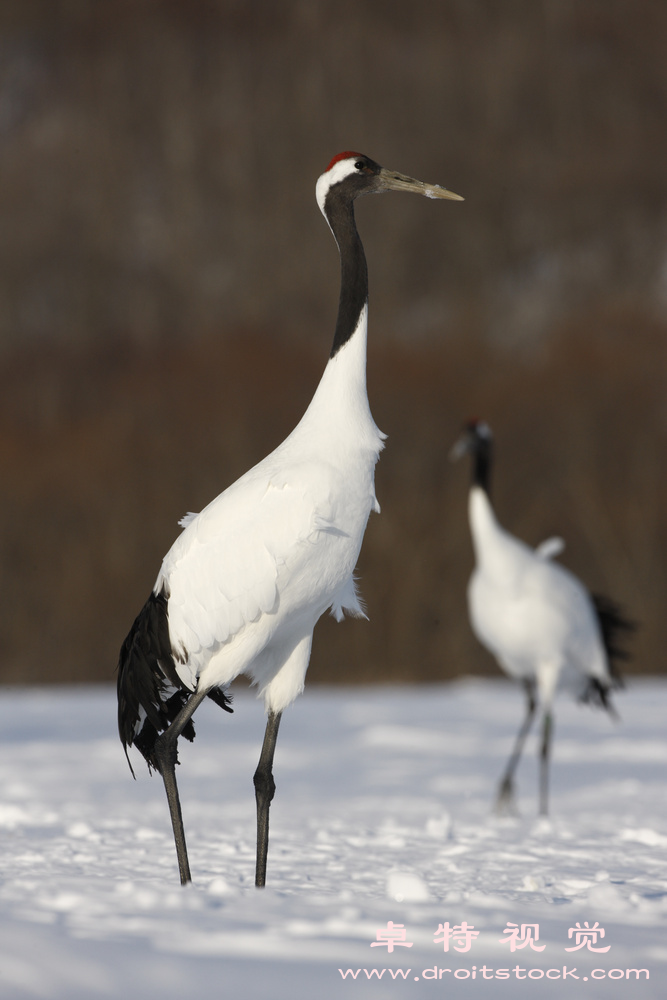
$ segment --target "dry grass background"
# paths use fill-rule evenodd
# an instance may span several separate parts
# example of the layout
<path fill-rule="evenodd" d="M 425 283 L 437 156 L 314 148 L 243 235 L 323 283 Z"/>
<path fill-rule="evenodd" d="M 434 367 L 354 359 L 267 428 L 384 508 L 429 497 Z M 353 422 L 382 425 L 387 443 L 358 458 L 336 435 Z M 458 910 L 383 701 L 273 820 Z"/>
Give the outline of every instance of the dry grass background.
<path fill-rule="evenodd" d="M 358 217 L 369 259 L 371 290 L 369 392 L 376 421 L 390 436 L 376 475 L 382 516 L 371 518 L 359 569 L 371 621 L 318 625 L 309 677 L 316 680 L 430 680 L 496 669 L 472 639 L 465 617 L 465 587 L 472 561 L 466 521 L 467 468 L 450 466 L 446 455 L 463 419 L 475 413 L 492 422 L 499 447 L 494 499 L 504 525 L 534 544 L 553 532 L 567 538 L 565 560 L 590 586 L 617 597 L 641 623 L 632 670 L 663 671 L 667 634 L 666 326 L 667 8 L 656 0 L 483 0 L 328 2 L 113 0 L 9 1 L 0 8 L 0 509 L 0 681 L 112 680 L 119 645 L 148 591 L 185 510 L 197 510 L 288 433 L 308 402 L 328 354 L 337 300 L 337 254 L 314 202 L 314 181 L 335 151 L 357 147 L 394 168 L 447 185 L 467 196 L 459 207 L 394 196 L 360 203 Z"/>

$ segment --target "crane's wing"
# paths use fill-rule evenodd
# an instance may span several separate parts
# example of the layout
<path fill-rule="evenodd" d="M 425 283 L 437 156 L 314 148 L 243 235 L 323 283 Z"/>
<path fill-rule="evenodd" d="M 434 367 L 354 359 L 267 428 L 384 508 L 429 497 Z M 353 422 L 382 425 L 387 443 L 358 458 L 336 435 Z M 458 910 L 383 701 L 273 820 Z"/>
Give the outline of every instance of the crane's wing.
<path fill-rule="evenodd" d="M 536 547 L 535 554 L 543 559 L 552 559 L 561 554 L 565 548 L 565 542 L 561 537 L 555 536 L 545 540 Z"/>
<path fill-rule="evenodd" d="M 316 551 L 325 538 L 348 536 L 336 498 L 341 495 L 339 474 L 327 464 L 308 464 L 270 475 L 258 466 L 232 486 L 196 516 L 188 515 L 185 529 L 165 557 L 154 590 L 168 595 L 169 633 L 179 676 L 192 690 L 203 651 L 214 650 L 234 637 L 245 625 L 277 610 L 280 598 L 278 584 L 282 570 L 290 570 L 284 577 L 304 583 L 304 567 L 317 561 Z"/>

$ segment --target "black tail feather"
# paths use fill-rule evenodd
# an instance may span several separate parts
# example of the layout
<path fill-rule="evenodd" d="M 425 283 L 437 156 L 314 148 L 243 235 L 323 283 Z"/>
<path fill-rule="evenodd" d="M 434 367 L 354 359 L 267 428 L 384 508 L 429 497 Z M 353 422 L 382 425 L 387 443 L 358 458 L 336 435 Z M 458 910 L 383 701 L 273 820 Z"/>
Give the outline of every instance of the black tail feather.
<path fill-rule="evenodd" d="M 594 707 L 601 708 L 608 712 L 613 718 L 618 718 L 618 714 L 615 709 L 610 698 L 610 693 L 613 688 L 623 687 L 623 683 L 621 679 L 616 679 L 612 685 L 604 685 L 596 678 L 588 677 L 586 685 L 579 699 L 582 703 L 591 705 Z"/>
<path fill-rule="evenodd" d="M 589 678 L 586 687 L 581 696 L 581 701 L 603 708 L 613 716 L 618 716 L 610 700 L 610 690 L 622 688 L 624 683 L 619 667 L 619 661 L 627 661 L 630 657 L 623 640 L 628 637 L 637 630 L 637 624 L 626 617 L 620 605 L 604 595 L 592 594 L 591 597 L 599 625 L 607 657 L 611 683 L 606 685 L 596 678 Z"/>
<path fill-rule="evenodd" d="M 627 618 L 621 606 L 611 599 L 603 595 L 593 593 L 592 598 L 608 659 L 610 672 L 614 682 L 614 687 L 621 687 L 623 683 L 619 668 L 619 661 L 626 661 L 630 659 L 630 654 L 625 647 L 624 640 L 637 631 L 637 623 Z"/>
<path fill-rule="evenodd" d="M 219 688 L 214 688 L 206 694 L 211 700 L 225 711 L 229 713 L 233 713 L 233 709 L 231 705 L 233 699 L 231 695 L 223 691 Z"/>
<path fill-rule="evenodd" d="M 174 720 L 192 693 L 179 678 L 174 661 L 169 634 L 167 596 L 162 592 L 156 595 L 152 593 L 141 610 L 121 647 L 117 679 L 119 735 L 127 757 L 127 748 L 133 744 L 138 748 L 151 768 L 156 768 L 153 752 L 157 738 Z M 222 708 L 231 713 L 230 698 L 218 688 L 207 694 Z M 196 737 L 193 724 L 190 719 L 180 734 L 191 741 Z"/>

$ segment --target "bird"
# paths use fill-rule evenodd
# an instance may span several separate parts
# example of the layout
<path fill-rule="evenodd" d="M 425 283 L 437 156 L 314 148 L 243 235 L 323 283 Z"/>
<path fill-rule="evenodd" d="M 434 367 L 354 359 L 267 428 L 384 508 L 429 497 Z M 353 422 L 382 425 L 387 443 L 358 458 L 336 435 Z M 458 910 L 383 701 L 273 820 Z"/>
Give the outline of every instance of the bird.
<path fill-rule="evenodd" d="M 521 682 L 526 695 L 526 713 L 497 792 L 496 808 L 499 813 L 514 813 L 514 777 L 526 739 L 539 704 L 542 715 L 539 784 L 540 815 L 548 815 L 549 760 L 553 729 L 553 702 L 557 690 L 564 690 L 579 700 L 600 707 L 617 719 L 610 692 L 622 686 L 618 661 L 628 658 L 622 637 L 635 630 L 635 624 L 627 619 L 619 605 L 604 596 L 591 594 L 575 575 L 553 559 L 565 548 L 562 538 L 549 538 L 534 549 L 505 530 L 497 520 L 489 495 L 494 448 L 492 431 L 484 421 L 473 419 L 466 423 L 450 454 L 453 460 L 470 453 L 472 460 L 472 481 L 469 495 L 468 514 L 476 564 L 469 582 L 467 594 L 470 622 L 476 638 L 493 655 L 506 675 Z"/>
<path fill-rule="evenodd" d="M 370 512 L 379 511 L 373 474 L 385 437 L 371 416 L 366 385 L 368 277 L 365 253 L 355 222 L 354 203 L 360 195 L 390 191 L 413 192 L 433 199 L 464 200 L 446 188 L 426 183 L 385 168 L 366 155 L 347 150 L 335 156 L 316 183 L 316 199 L 339 249 L 341 274 L 339 304 L 331 352 L 314 395 L 299 423 L 280 445 L 197 514 L 187 514 L 180 522 L 183 529 L 164 558 L 153 589 L 121 646 L 117 673 L 118 731 L 131 770 L 128 748 L 135 745 L 152 771 L 162 776 L 170 813 L 181 884 L 192 881 L 175 770 L 179 735 L 194 740 L 193 714 L 206 696 L 227 712 L 232 710 L 228 686 L 243 673 L 263 698 L 268 720 L 254 780 L 257 817 L 256 887 L 265 886 L 269 835 L 269 808 L 275 792 L 273 761 L 282 713 L 303 690 L 315 624 L 327 609 L 339 622 L 345 614 L 366 617 L 355 579 L 355 569 Z"/>

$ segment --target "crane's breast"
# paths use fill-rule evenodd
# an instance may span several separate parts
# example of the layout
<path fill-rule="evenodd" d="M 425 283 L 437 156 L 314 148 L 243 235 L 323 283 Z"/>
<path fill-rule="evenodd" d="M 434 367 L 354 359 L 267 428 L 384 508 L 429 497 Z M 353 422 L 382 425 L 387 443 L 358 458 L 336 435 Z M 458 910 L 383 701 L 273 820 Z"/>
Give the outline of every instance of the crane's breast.
<path fill-rule="evenodd" d="M 324 463 L 308 465 L 261 476 L 246 476 L 191 520 L 164 560 L 155 591 L 163 587 L 168 596 L 169 632 L 179 675 L 191 688 L 209 656 L 244 630 L 256 627 L 265 644 L 289 616 L 311 614 L 314 622 L 351 578 L 374 497 L 369 489 L 354 489 L 334 468 Z"/>

